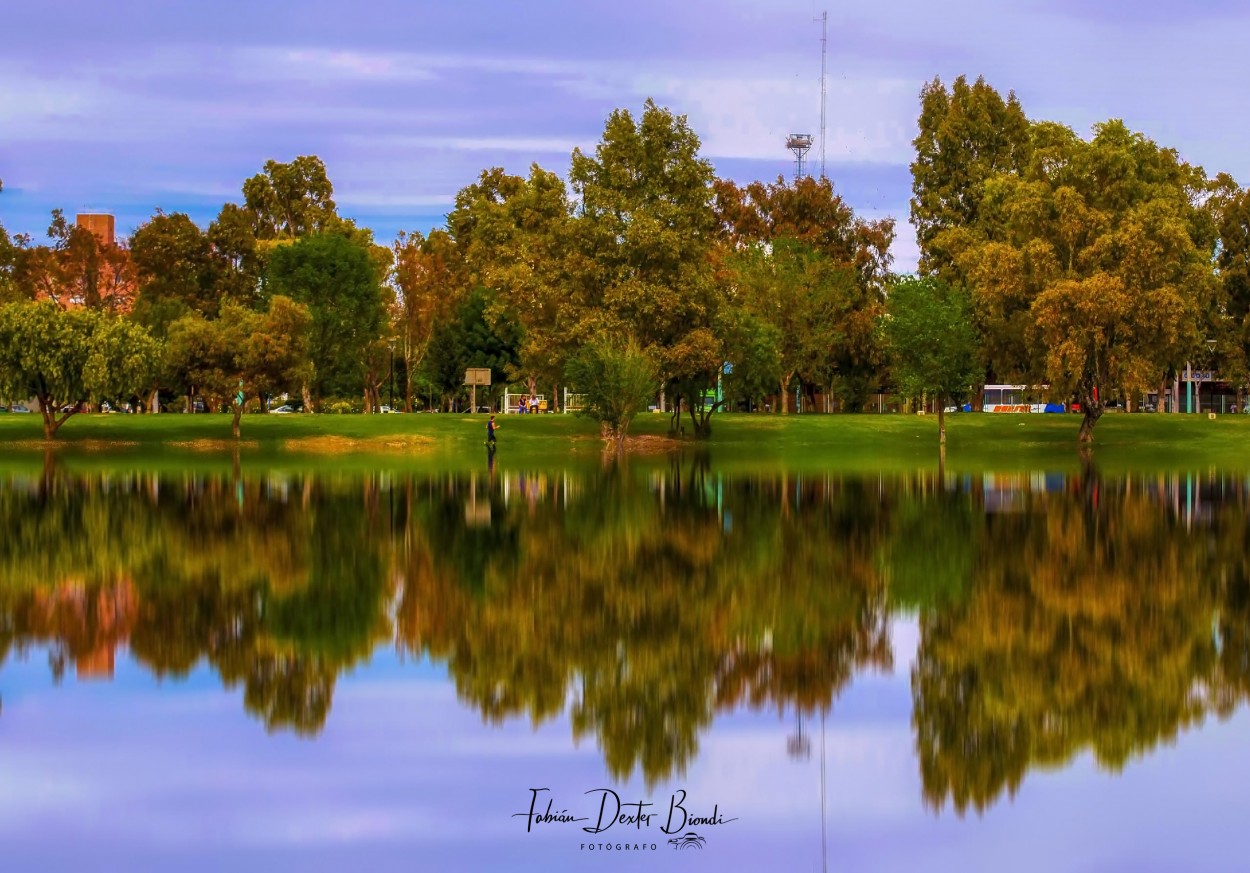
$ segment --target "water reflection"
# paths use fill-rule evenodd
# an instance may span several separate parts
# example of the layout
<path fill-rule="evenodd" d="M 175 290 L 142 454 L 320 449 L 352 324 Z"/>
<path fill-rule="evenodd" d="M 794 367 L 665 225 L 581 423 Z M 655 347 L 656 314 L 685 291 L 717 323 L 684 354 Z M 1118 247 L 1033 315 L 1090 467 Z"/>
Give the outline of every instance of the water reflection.
<path fill-rule="evenodd" d="M 445 666 L 463 702 L 491 722 L 523 717 L 538 723 L 567 713 L 576 737 L 594 739 L 613 775 L 659 781 L 684 770 L 715 717 L 742 707 L 774 710 L 801 723 L 825 717 L 857 674 L 896 668 L 887 630 L 899 612 L 920 612 L 920 645 L 911 673 L 914 729 L 925 800 L 932 806 L 982 810 L 1017 788 L 1031 768 L 1061 765 L 1087 749 L 1112 770 L 1212 715 L 1226 717 L 1250 694 L 1250 586 L 1245 553 L 1249 499 L 1246 481 L 1171 474 L 1104 479 L 1090 469 L 1078 475 L 723 476 L 688 458 L 666 466 L 547 472 L 377 476 L 72 474 L 52 470 L 0 484 L 0 660 L 45 647 L 53 676 L 109 677 L 121 649 L 159 676 L 182 676 L 207 663 L 266 727 L 315 735 L 327 721 L 338 676 L 385 644 Z"/>

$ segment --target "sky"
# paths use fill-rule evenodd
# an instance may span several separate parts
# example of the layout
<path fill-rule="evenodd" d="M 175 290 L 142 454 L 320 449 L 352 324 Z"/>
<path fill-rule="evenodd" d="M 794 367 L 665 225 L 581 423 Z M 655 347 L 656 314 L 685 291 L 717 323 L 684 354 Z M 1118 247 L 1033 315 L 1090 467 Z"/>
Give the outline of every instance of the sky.
<path fill-rule="evenodd" d="M 920 88 L 934 77 L 981 76 L 1003 93 L 1014 89 L 1030 117 L 1062 122 L 1081 132 L 1113 116 L 1209 170 L 1250 182 L 1250 115 L 1244 114 L 1244 47 L 1250 39 L 1250 5 L 1242 0 L 1021 0 L 1009 4 L 993 0 L 902 0 L 833 4 L 825 0 L 638 0 L 622 4 L 566 0 L 394 0 L 179 3 L 150 0 L 3 2 L 0 75 L 0 225 L 42 238 L 50 210 L 113 212 L 120 233 L 129 233 L 161 207 L 207 223 L 267 161 L 314 153 L 326 162 L 341 213 L 371 227 L 380 241 L 441 225 L 456 192 L 492 165 L 523 174 L 533 162 L 564 175 L 573 147 L 593 148 L 612 109 L 639 111 L 648 96 L 686 117 L 719 174 L 743 183 L 794 172 L 783 140 L 790 132 L 820 133 L 821 12 L 828 11 L 826 175 L 860 215 L 897 219 L 894 268 L 912 270 L 919 254 L 907 219 L 912 149 Z M 809 157 L 819 173 L 819 142 Z"/>

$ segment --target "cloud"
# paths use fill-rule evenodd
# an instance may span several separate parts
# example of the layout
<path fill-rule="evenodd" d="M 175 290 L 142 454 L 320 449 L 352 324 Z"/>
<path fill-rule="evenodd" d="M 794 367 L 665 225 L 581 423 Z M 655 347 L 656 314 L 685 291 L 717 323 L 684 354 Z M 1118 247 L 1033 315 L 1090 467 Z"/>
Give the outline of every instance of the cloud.
<path fill-rule="evenodd" d="M 820 81 L 759 77 L 692 78 L 651 76 L 636 78 L 631 87 L 640 95 L 650 96 L 687 114 L 693 129 L 701 135 L 705 154 L 715 157 L 770 158 L 782 153 L 785 136 L 793 132 L 810 133 L 819 138 L 820 104 Z M 844 79 L 828 82 L 826 156 L 827 160 L 866 163 L 906 163 L 910 160 L 916 84 L 906 79 Z M 810 156 L 817 161 L 820 149 L 818 140 Z"/>

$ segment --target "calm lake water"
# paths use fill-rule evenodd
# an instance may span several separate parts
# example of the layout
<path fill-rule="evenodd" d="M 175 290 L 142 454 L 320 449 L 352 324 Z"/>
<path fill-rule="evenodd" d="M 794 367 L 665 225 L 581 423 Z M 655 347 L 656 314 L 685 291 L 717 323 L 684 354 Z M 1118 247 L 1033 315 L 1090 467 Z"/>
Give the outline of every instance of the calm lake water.
<path fill-rule="evenodd" d="M 1016 473 L 973 475 L 743 475 L 687 458 L 618 468 L 375 475 L 70 473 L 0 474 L 0 840 L 3 869 L 706 870 L 1244 870 L 1243 830 L 1250 791 L 1250 480 L 1207 474 Z"/>

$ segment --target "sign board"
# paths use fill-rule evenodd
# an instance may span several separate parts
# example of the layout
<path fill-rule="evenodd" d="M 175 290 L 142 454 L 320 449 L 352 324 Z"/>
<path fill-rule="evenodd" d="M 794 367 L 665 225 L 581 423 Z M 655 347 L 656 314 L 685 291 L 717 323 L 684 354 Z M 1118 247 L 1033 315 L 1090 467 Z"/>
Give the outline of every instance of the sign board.
<path fill-rule="evenodd" d="M 1181 371 L 1180 376 L 1180 381 L 1209 382 L 1214 380 L 1214 372 L 1211 370 L 1194 370 L 1188 373 Z"/>
<path fill-rule="evenodd" d="M 467 368 L 465 376 L 465 385 L 474 386 L 480 385 L 485 386 L 491 385 L 491 372 L 490 368 Z"/>

